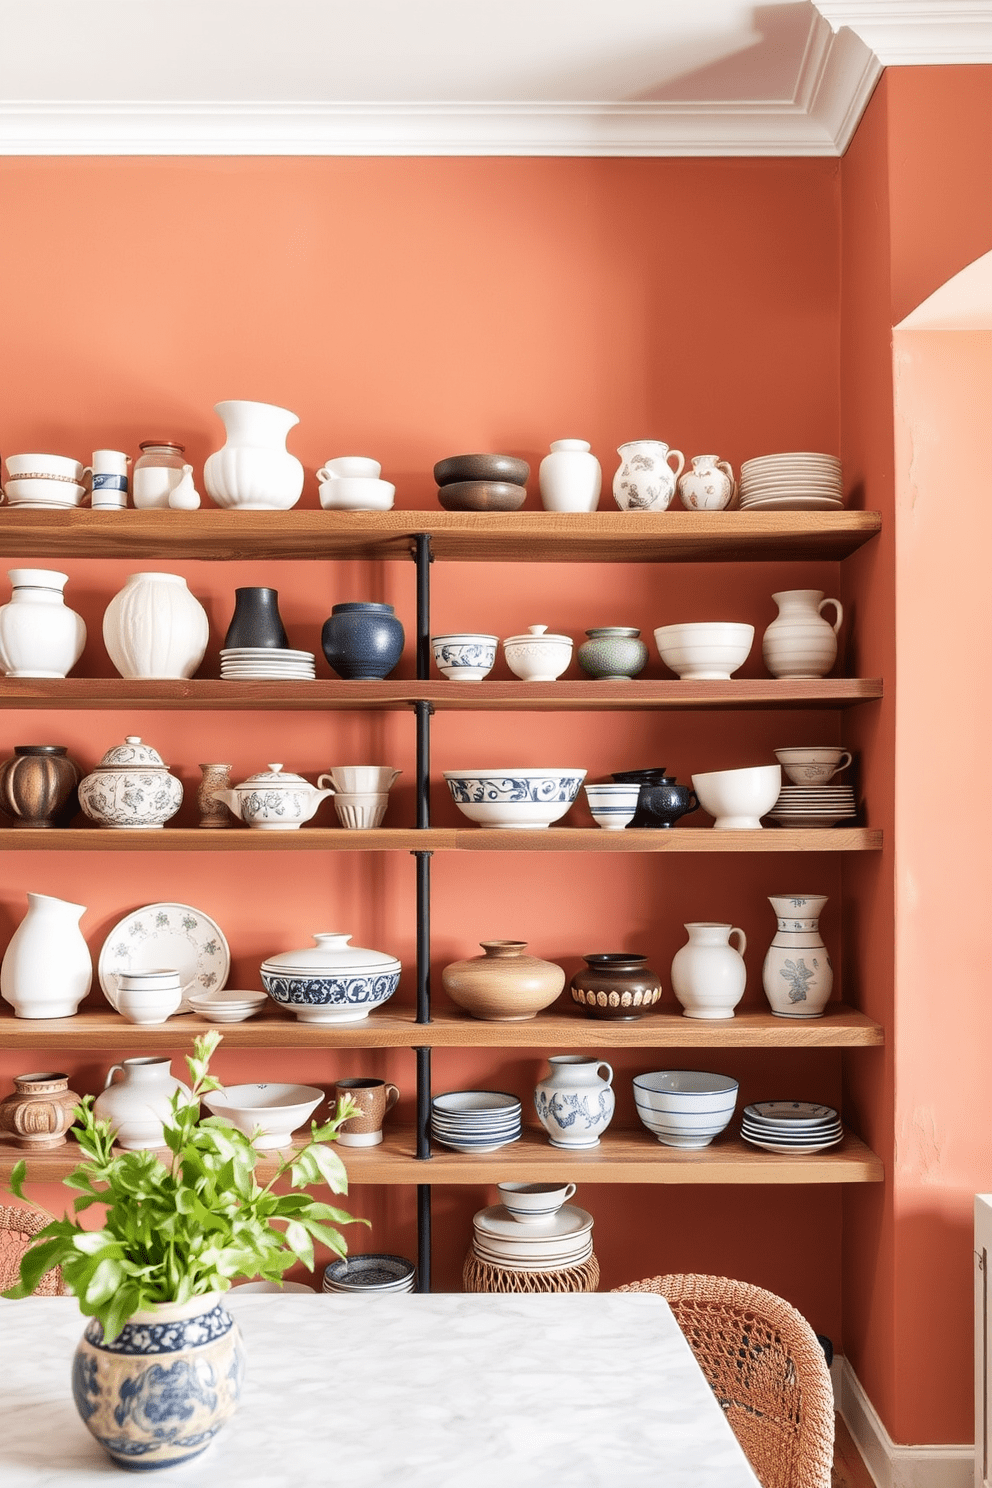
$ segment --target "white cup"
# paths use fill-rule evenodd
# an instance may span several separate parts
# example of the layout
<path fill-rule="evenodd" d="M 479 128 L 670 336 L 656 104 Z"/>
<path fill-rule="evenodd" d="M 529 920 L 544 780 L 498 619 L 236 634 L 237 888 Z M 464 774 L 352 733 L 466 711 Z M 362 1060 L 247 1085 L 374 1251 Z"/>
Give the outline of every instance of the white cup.
<path fill-rule="evenodd" d="M 388 804 L 388 791 L 379 793 L 337 793 L 333 798 L 335 810 L 339 821 L 344 828 L 364 830 L 376 828 L 382 823 Z"/>
<path fill-rule="evenodd" d="M 776 757 L 791 782 L 798 785 L 822 784 L 827 782 L 851 763 L 853 758 L 850 752 L 840 747 L 830 746 L 812 746 L 775 749 Z"/>
<path fill-rule="evenodd" d="M 119 509 L 126 506 L 128 491 L 128 466 L 131 458 L 125 453 L 113 450 L 95 450 L 92 456 L 92 506 L 97 509 Z"/>
<path fill-rule="evenodd" d="M 328 460 L 323 467 L 316 472 L 316 477 L 319 483 L 338 478 L 358 478 L 379 479 L 381 472 L 381 463 L 367 457 L 347 456 Z"/>
<path fill-rule="evenodd" d="M 94 475 L 101 474 L 127 476 L 127 467 L 131 463 L 130 456 L 123 452 L 103 449 L 94 451 L 92 455 L 92 468 Z"/>
<path fill-rule="evenodd" d="M 318 787 L 322 788 L 326 786 L 334 791 L 352 794 L 362 794 L 387 792 L 402 772 L 391 767 L 363 766 L 333 767 L 329 772 L 320 776 L 318 780 Z"/>
<path fill-rule="evenodd" d="M 25 477 L 38 476 L 80 484 L 84 483 L 84 477 L 91 473 L 91 469 L 80 462 L 69 457 L 35 453 L 7 456 L 5 461 L 9 475 L 13 477 Z"/>
<path fill-rule="evenodd" d="M 534 1228 L 550 1228 L 559 1210 L 576 1192 L 576 1184 L 502 1182 L 496 1185 L 501 1201 L 516 1221 Z"/>
<path fill-rule="evenodd" d="M 143 1025 L 161 1025 L 178 1010 L 183 996 L 179 972 L 172 970 L 153 970 L 149 972 L 121 973 L 118 978 L 116 1001 L 118 1010 L 128 1021 Z"/>

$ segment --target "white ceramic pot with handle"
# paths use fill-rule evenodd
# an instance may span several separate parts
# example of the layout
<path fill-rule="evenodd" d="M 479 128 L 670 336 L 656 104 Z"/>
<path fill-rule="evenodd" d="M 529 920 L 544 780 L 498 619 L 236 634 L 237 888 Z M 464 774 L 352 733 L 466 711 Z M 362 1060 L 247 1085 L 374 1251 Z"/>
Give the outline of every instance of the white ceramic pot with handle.
<path fill-rule="evenodd" d="M 538 1116 L 549 1135 L 551 1146 L 569 1149 L 587 1149 L 599 1145 L 601 1135 L 608 1127 L 614 1114 L 613 1069 L 608 1063 L 593 1056 L 567 1054 L 548 1057 L 552 1072 L 535 1087 L 535 1105 Z"/>
<path fill-rule="evenodd" d="M 843 610 L 839 600 L 824 597 L 822 590 L 794 590 L 775 593 L 772 597 L 779 609 L 779 614 L 764 633 L 762 648 L 764 662 L 771 675 L 780 678 L 812 679 L 825 677 L 831 670 L 837 657 L 837 635 L 843 620 Z M 823 617 L 823 608 L 833 606 L 835 617 L 833 625 Z"/>
<path fill-rule="evenodd" d="M 708 922 L 693 922 L 683 925 L 689 936 L 688 942 L 677 951 L 671 967 L 672 987 L 686 1017 L 704 1020 L 733 1018 L 735 1007 L 743 997 L 746 985 L 746 967 L 743 959 L 746 946 L 745 931 L 727 924 Z M 736 946 L 730 943 L 736 938 Z"/>
<path fill-rule="evenodd" d="M 235 787 L 214 792 L 214 799 L 224 802 L 236 817 L 250 827 L 262 830 L 294 831 L 312 818 L 322 801 L 335 794 L 333 789 L 318 789 L 300 775 L 284 771 L 281 763 L 271 763 L 266 771 L 257 772 Z"/>
<path fill-rule="evenodd" d="M 681 451 L 672 449 L 662 440 L 634 440 L 619 446 L 617 451 L 622 462 L 613 479 L 613 492 L 617 505 L 624 511 L 665 511 L 669 506 L 675 493 L 677 479 L 684 467 L 684 456 Z"/>
<path fill-rule="evenodd" d="M 172 1119 L 172 1095 L 181 1092 L 184 1105 L 194 1102 L 190 1088 L 172 1075 L 170 1060 L 163 1056 L 128 1058 L 112 1066 L 107 1074 L 103 1091 L 95 1100 L 93 1110 L 98 1119 L 109 1121 L 114 1129 L 116 1144 L 128 1150 L 165 1147 L 163 1125 Z"/>

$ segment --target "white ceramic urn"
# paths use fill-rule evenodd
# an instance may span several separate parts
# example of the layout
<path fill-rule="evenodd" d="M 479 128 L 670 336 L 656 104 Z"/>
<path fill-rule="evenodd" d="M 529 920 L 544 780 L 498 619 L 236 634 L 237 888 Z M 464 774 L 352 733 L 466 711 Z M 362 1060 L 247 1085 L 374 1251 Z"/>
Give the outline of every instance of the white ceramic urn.
<path fill-rule="evenodd" d="M 551 442 L 550 453 L 540 462 L 539 479 L 542 504 L 546 510 L 561 512 L 591 512 L 597 509 L 601 489 L 602 473 L 599 461 L 591 452 L 590 445 L 587 441 L 576 439 L 564 439 Z"/>
<path fill-rule="evenodd" d="M 14 1007 L 15 1016 L 23 1018 L 57 1018 L 73 1016 L 92 983 L 92 960 L 78 924 L 86 907 L 43 894 L 27 893 L 28 911 L 9 942 L 0 967 L 0 996 Z"/>
<path fill-rule="evenodd" d="M 130 575 L 123 589 L 110 602 L 103 617 L 103 635 L 108 654 L 121 676 L 127 679 L 182 679 L 192 677 L 203 658 L 209 637 L 209 626 L 206 611 L 189 591 L 183 577 L 166 573 L 144 572 Z"/>
<path fill-rule="evenodd" d="M 730 1018 L 744 994 L 746 983 L 746 969 L 743 957 L 746 949 L 746 938 L 743 930 L 728 924 L 709 922 L 694 922 L 683 925 L 690 939 L 674 956 L 671 970 L 672 988 L 685 1016 L 696 1019 L 711 1020 Z M 736 947 L 730 943 L 735 937 L 737 941 Z"/>
<path fill-rule="evenodd" d="M 172 1075 L 170 1060 L 164 1057 L 133 1057 L 111 1067 L 107 1075 L 103 1092 L 95 1099 L 93 1110 L 98 1119 L 109 1121 L 114 1129 L 116 1144 L 128 1150 L 164 1147 L 165 1143 L 163 1127 L 172 1117 L 172 1095 L 177 1091 L 184 1095 L 184 1104 L 192 1104 L 193 1097 L 188 1087 Z"/>
<path fill-rule="evenodd" d="M 299 421 L 298 416 L 280 407 L 254 401 L 230 400 L 215 404 L 215 410 L 223 421 L 227 432 L 226 444 L 207 458 L 203 473 L 204 485 L 211 498 L 222 508 L 287 510 L 297 503 L 302 493 L 304 481 L 303 465 L 285 447 L 286 436 Z"/>
<path fill-rule="evenodd" d="M 65 605 L 62 593 L 69 576 L 60 572 L 42 569 L 12 569 L 7 572 L 13 589 L 11 600 L 0 609 L 0 665 L 9 677 L 64 678 L 79 659 L 86 641 L 86 627 L 81 617 Z"/>
<path fill-rule="evenodd" d="M 676 481 L 684 466 L 684 456 L 681 451 L 670 449 L 666 442 L 648 439 L 625 442 L 617 450 L 622 462 L 613 478 L 613 492 L 617 505 L 624 511 L 665 511 L 670 504 L 676 489 Z"/>
<path fill-rule="evenodd" d="M 552 1073 L 537 1084 L 535 1091 L 535 1108 L 553 1146 L 571 1149 L 585 1149 L 599 1145 L 599 1138 L 611 1122 L 615 1107 L 612 1066 L 594 1056 L 568 1054 L 548 1057 Z"/>
<path fill-rule="evenodd" d="M 819 918 L 827 901 L 827 895 L 781 895 L 768 898 L 777 916 L 778 928 L 766 955 L 763 968 L 763 986 L 773 1013 L 781 1017 L 808 1018 L 821 1016 L 830 997 L 833 981 L 831 963 L 819 931 Z"/>
<path fill-rule="evenodd" d="M 103 827 L 122 829 L 160 828 L 179 811 L 183 798 L 183 785 L 169 770 L 156 750 L 143 742 L 139 736 L 127 736 L 124 743 L 108 750 L 95 770 L 81 780 L 78 790 L 80 806 L 86 815 Z"/>
<path fill-rule="evenodd" d="M 837 653 L 837 635 L 843 620 L 843 608 L 838 600 L 824 597 L 823 592 L 816 590 L 795 590 L 776 593 L 772 597 L 779 609 L 779 614 L 764 633 L 762 648 L 764 663 L 771 675 L 780 678 L 824 678 L 833 667 Z M 831 625 L 821 613 L 827 605 L 835 609 L 835 622 Z"/>

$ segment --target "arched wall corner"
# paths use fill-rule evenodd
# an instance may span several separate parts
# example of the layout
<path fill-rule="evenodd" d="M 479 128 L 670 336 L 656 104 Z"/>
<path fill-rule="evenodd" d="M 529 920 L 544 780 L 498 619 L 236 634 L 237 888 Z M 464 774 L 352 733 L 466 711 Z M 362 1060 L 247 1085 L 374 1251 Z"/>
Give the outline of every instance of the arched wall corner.
<path fill-rule="evenodd" d="M 992 250 L 969 264 L 945 282 L 896 325 L 895 331 L 992 330 Z"/>

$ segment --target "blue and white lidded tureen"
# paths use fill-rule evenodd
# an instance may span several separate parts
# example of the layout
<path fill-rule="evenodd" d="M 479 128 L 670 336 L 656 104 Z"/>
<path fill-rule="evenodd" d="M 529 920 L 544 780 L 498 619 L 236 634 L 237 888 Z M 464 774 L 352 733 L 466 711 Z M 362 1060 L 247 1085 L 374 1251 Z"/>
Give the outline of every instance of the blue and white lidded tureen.
<path fill-rule="evenodd" d="M 365 1019 L 370 1011 L 384 1004 L 396 992 L 402 965 L 397 959 L 379 951 L 350 946 L 350 935 L 339 933 L 319 933 L 314 935 L 315 947 L 278 954 L 261 963 L 261 978 L 265 990 L 275 1002 L 293 1010 L 301 1021 L 328 1023 L 356 1022 Z"/>

